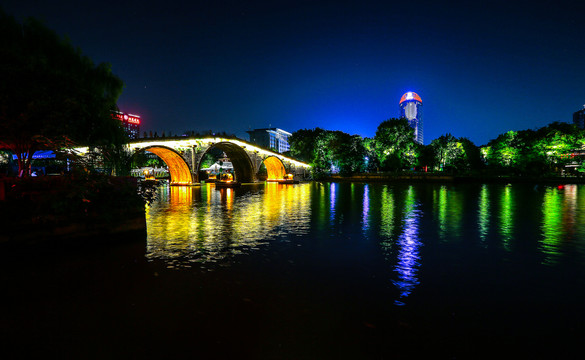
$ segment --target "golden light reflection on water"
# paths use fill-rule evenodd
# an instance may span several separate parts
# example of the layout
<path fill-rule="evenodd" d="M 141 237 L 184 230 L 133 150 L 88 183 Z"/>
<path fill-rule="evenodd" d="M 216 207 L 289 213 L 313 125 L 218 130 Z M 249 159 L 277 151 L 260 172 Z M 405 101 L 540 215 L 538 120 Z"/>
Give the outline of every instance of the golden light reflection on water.
<path fill-rule="evenodd" d="M 165 259 L 170 267 L 188 267 L 191 262 L 213 262 L 237 254 L 255 249 L 283 234 L 302 234 L 308 232 L 310 219 L 310 184 L 288 185 L 271 183 L 266 184 L 263 191 L 238 194 L 232 189 L 215 189 L 211 186 L 195 187 L 174 187 L 161 189 L 162 197 L 151 207 L 147 208 L 147 258 L 152 259 Z"/>

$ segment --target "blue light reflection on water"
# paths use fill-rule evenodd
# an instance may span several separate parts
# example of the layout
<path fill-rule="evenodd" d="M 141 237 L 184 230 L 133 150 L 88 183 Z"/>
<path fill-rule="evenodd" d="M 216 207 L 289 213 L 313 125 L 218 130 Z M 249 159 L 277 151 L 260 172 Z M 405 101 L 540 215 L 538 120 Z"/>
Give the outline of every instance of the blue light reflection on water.
<path fill-rule="evenodd" d="M 364 185 L 363 195 L 362 206 L 362 231 L 366 234 L 369 228 L 369 219 L 368 219 L 370 208 L 369 189 L 368 184 Z"/>
<path fill-rule="evenodd" d="M 336 184 L 331 182 L 330 187 L 330 223 L 333 224 L 335 220 L 335 215 L 336 195 Z"/>
<path fill-rule="evenodd" d="M 397 278 L 391 281 L 398 289 L 400 293 L 399 298 L 393 303 L 400 306 L 405 305 L 405 300 L 419 283 L 417 276 L 420 258 L 419 249 L 422 244 L 419 238 L 418 232 L 419 218 L 422 214 L 418 209 L 418 204 L 416 200 L 413 187 L 412 186 L 407 189 L 407 195 L 404 207 L 403 231 L 399 237 L 397 242 L 400 249 L 397 256 L 397 262 L 393 270 L 397 273 Z"/>

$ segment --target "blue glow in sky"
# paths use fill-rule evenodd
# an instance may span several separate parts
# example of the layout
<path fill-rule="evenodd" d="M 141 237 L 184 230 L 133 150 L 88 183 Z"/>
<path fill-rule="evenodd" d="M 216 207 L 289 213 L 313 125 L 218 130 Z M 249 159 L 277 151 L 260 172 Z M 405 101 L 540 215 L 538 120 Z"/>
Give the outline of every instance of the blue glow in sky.
<path fill-rule="evenodd" d="M 118 104 L 121 111 L 142 115 L 142 130 L 181 133 L 186 130 L 226 131 L 247 139 L 246 129 L 273 126 L 293 132 L 299 129 L 317 127 L 373 137 L 380 122 L 399 115 L 398 101 L 405 92 L 414 91 L 422 97 L 424 109 L 424 138 L 426 144 L 445 133 L 467 137 L 479 146 L 507 131 L 537 128 L 555 121 L 572 122 L 572 114 L 585 105 L 585 27 L 583 2 L 565 1 L 543 4 L 538 1 L 355 1 L 196 1 L 192 2 L 106 1 L 101 2 L 4 0 L 3 10 L 19 19 L 29 15 L 39 18 L 61 35 L 67 35 L 75 45 L 96 62 L 110 62 L 114 73 L 127 84 Z"/>

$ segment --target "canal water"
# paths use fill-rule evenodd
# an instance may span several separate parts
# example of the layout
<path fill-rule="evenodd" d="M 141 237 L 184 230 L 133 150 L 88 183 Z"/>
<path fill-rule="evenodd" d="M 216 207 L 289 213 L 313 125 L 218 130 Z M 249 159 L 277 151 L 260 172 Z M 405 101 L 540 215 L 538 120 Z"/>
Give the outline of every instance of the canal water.
<path fill-rule="evenodd" d="M 4 310 L 1 335 L 11 351 L 74 358 L 151 358 L 155 357 L 289 359 L 411 359 L 423 354 L 435 358 L 535 357 L 547 355 L 561 359 L 579 357 L 585 326 L 585 185 L 488 184 L 378 184 L 317 182 L 291 185 L 271 184 L 245 185 L 238 189 L 215 189 L 212 184 L 199 187 L 160 187 L 158 199 L 147 208 L 147 238 L 105 248 L 97 240 L 88 246 L 3 255 Z"/>

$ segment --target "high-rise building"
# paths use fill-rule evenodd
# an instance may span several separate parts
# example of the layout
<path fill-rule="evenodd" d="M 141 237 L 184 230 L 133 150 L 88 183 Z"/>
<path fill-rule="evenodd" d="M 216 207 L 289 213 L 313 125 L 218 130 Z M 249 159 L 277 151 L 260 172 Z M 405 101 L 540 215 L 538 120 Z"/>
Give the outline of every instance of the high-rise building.
<path fill-rule="evenodd" d="M 112 113 L 112 117 L 121 121 L 126 133 L 130 139 L 138 139 L 140 134 L 140 115 L 128 114 L 122 112 L 114 111 Z"/>
<path fill-rule="evenodd" d="M 418 144 L 423 144 L 423 131 L 422 104 L 422 100 L 420 96 L 414 92 L 406 92 L 401 98 L 399 103 L 400 113 L 400 118 L 406 118 L 409 124 L 414 130 L 414 139 Z"/>
<path fill-rule="evenodd" d="M 573 114 L 573 123 L 580 129 L 585 129 L 585 106 L 584 104 L 584 108 L 578 111 Z"/>
<path fill-rule="evenodd" d="M 290 150 L 288 139 L 292 134 L 288 132 L 278 128 L 265 128 L 261 129 L 255 129 L 246 132 L 250 135 L 250 142 L 257 144 L 266 148 L 272 149 L 280 153 L 286 152 Z"/>

